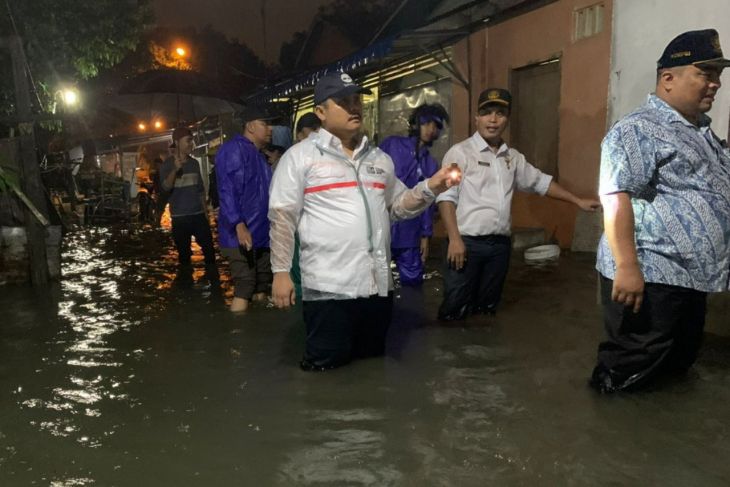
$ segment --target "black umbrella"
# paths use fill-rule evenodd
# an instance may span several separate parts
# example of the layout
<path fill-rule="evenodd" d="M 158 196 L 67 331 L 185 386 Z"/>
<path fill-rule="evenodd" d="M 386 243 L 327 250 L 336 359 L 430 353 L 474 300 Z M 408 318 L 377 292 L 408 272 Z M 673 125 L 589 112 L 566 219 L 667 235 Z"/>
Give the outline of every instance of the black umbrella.
<path fill-rule="evenodd" d="M 117 94 L 107 99 L 108 105 L 146 120 L 161 118 L 183 122 L 196 122 L 207 116 L 236 112 L 243 107 L 239 104 L 231 101 L 231 96 L 213 79 L 197 72 L 171 69 L 159 69 L 145 72 L 127 81 L 120 89 Z"/>

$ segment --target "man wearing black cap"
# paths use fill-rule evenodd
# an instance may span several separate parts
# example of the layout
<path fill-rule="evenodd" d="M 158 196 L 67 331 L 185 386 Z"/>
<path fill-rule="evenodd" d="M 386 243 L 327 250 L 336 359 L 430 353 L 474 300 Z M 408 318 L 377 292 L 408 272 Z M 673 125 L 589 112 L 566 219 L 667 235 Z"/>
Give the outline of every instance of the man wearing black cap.
<path fill-rule="evenodd" d="M 178 259 L 180 264 L 185 265 L 190 264 L 191 256 L 191 237 L 194 236 L 196 242 L 201 248 L 204 254 L 206 265 L 213 265 L 215 261 L 215 254 L 211 232 L 207 216 L 207 207 L 203 182 L 198 161 L 190 156 L 194 148 L 194 143 L 192 133 L 187 127 L 179 127 L 173 130 L 171 148 L 173 155 L 162 164 L 159 175 L 162 188 L 168 195 L 172 225 L 173 238 L 178 251 Z"/>
<path fill-rule="evenodd" d="M 706 116 L 720 87 L 720 73 L 730 62 L 723 57 L 716 30 L 684 32 L 669 43 L 658 62 L 656 90 L 641 107 L 615 124 L 603 140 L 599 192 L 603 203 L 605 232 L 598 249 L 597 268 L 601 275 L 601 290 L 607 339 L 599 345 L 597 364 L 592 374 L 591 386 L 604 393 L 641 388 L 660 374 L 686 372 L 696 360 L 703 333 L 707 292 L 727 291 L 730 274 L 730 156 L 726 145 L 710 130 L 710 119 Z"/>
<path fill-rule="evenodd" d="M 301 266 L 304 320 L 306 327 L 306 345 L 301 367 L 305 370 L 323 370 L 344 365 L 354 358 L 382 355 L 391 318 L 393 282 L 390 272 L 390 219 L 414 218 L 425 210 L 439 193 L 459 181 L 458 174 L 452 181 L 446 168 L 409 189 L 396 177 L 392 160 L 361 133 L 362 119 L 361 93 L 370 92 L 355 84 L 346 73 L 333 73 L 323 77 L 314 88 L 315 113 L 322 121 L 322 129 L 288 150 L 280 161 L 272 182 L 270 204 L 272 267 L 274 274 L 272 294 L 277 307 L 290 307 L 295 299 L 290 273 L 296 232 L 301 240 L 300 262 Z"/>
<path fill-rule="evenodd" d="M 301 116 L 296 125 L 296 140 L 299 142 L 307 138 L 312 133 L 318 131 L 321 126 L 321 121 L 314 112 L 310 112 Z"/>
<path fill-rule="evenodd" d="M 437 314 L 440 320 L 464 319 L 469 313 L 496 314 L 508 268 L 511 249 L 511 204 L 514 190 L 536 193 L 572 203 L 587 211 L 594 211 L 601 205 L 597 200 L 578 198 L 526 161 L 521 153 L 505 144 L 502 136 L 508 124 L 512 100 L 511 94 L 505 89 L 491 88 L 480 93 L 475 119 L 476 131 L 470 138 L 455 145 L 444 156 L 443 165 L 458 164 L 463 174 L 464 182 L 459 187 L 451 188 L 436 199 L 448 234 L 447 266 L 444 277 L 444 299 Z"/>
<path fill-rule="evenodd" d="M 269 190 L 272 175 L 272 171 L 262 150 L 271 142 L 271 120 L 275 118 L 259 107 L 248 107 L 241 114 L 243 132 L 224 144 L 216 155 L 216 176 L 218 187 L 220 207 L 218 220 L 219 240 L 221 252 L 229 262 L 234 288 L 234 295 L 230 308 L 234 313 L 247 310 L 251 300 L 263 300 L 269 292 L 272 280 L 269 253 L 269 222 L 267 218 Z"/>

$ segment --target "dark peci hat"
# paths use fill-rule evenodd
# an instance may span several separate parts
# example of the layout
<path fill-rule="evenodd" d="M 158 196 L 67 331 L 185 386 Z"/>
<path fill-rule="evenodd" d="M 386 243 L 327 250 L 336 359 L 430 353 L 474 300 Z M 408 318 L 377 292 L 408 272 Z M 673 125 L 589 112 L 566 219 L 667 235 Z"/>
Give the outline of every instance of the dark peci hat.
<path fill-rule="evenodd" d="M 481 92 L 478 101 L 477 109 L 480 109 L 487 105 L 494 104 L 504 106 L 511 110 L 512 96 L 508 90 L 499 88 L 489 88 Z"/>
<path fill-rule="evenodd" d="M 175 148 L 178 140 L 186 136 L 193 136 L 192 131 L 187 127 L 178 127 L 173 130 L 172 137 L 172 142 L 169 147 L 171 148 Z"/>
<path fill-rule="evenodd" d="M 690 65 L 716 65 L 722 67 L 730 66 L 730 60 L 724 58 L 720 45 L 718 32 L 714 29 L 705 29 L 685 32 L 674 38 L 667 46 L 657 64 L 657 69 L 667 68 Z"/>
<path fill-rule="evenodd" d="M 352 94 L 359 93 L 372 94 L 371 90 L 362 87 L 354 83 L 352 79 L 347 73 L 341 72 L 335 72 L 326 75 L 319 79 L 314 90 L 314 104 L 318 105 L 330 98 L 342 98 Z"/>

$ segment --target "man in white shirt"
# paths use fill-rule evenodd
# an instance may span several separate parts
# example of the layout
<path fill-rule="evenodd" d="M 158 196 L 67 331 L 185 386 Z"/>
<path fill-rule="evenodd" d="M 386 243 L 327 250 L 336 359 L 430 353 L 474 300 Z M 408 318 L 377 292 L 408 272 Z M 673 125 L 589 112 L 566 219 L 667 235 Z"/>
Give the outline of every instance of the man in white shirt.
<path fill-rule="evenodd" d="M 508 125 L 512 99 L 510 93 L 505 89 L 491 88 L 480 93 L 475 123 L 477 131 L 468 139 L 453 146 L 442 159 L 445 167 L 457 162 L 463 174 L 463 183 L 446 191 L 436 199 L 448 234 L 447 266 L 444 277 L 445 284 L 444 297 L 437 316 L 443 320 L 464 319 L 470 312 L 495 314 L 501 295 L 508 268 L 511 248 L 511 204 L 514 190 L 536 193 L 572 203 L 586 211 L 594 211 L 601 206 L 598 200 L 578 198 L 526 161 L 523 155 L 505 144 L 502 136 Z"/>
<path fill-rule="evenodd" d="M 361 134 L 362 110 L 361 93 L 368 91 L 355 84 L 346 73 L 332 73 L 323 77 L 314 88 L 315 113 L 322 121 L 322 128 L 287 151 L 281 159 L 272 182 L 269 205 L 272 269 L 274 273 L 272 295 L 276 306 L 284 308 L 294 305 L 295 295 L 290 273 L 296 231 L 301 242 L 300 260 L 304 319 L 306 327 L 306 345 L 301 367 L 305 370 L 324 370 L 344 365 L 354 358 L 382 355 L 391 318 L 393 284 L 390 269 L 390 220 L 412 218 L 425 211 L 437 195 L 459 181 L 458 176 L 453 180 L 447 167 L 409 190 L 396 176 L 391 158 Z"/>

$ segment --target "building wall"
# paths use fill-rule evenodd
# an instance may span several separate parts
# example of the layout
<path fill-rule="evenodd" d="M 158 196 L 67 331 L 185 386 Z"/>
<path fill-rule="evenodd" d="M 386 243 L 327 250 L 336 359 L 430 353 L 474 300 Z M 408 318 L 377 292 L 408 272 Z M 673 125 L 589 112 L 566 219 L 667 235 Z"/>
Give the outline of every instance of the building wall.
<path fill-rule="evenodd" d="M 612 123 L 631 111 L 645 100 L 647 94 L 654 90 L 656 61 L 669 41 L 682 32 L 696 29 L 715 28 L 719 33 L 726 58 L 730 53 L 730 0 L 703 0 L 697 3 L 684 0 L 614 0 L 614 32 L 610 80 L 609 119 Z M 730 116 L 730 69 L 726 69 L 722 76 L 724 86 L 719 92 L 710 115 L 713 119 L 713 128 L 721 138 L 728 138 L 728 123 Z"/>
<path fill-rule="evenodd" d="M 559 144 L 558 151 L 560 184 L 578 195 L 587 196 L 595 195 L 597 188 L 601 141 L 606 132 L 606 124 L 611 38 L 612 0 L 560 0 L 536 10 L 474 33 L 455 47 L 455 61 L 463 73 L 468 73 L 471 81 L 471 101 L 465 89 L 455 88 L 453 113 L 469 113 L 469 107 L 474 107 L 480 91 L 488 86 L 509 87 L 511 70 L 559 57 L 561 61 L 561 87 Z M 573 239 L 577 210 L 573 205 L 533 195 L 517 194 L 513 202 L 513 227 L 543 227 L 550 235 L 554 234 L 562 247 L 570 247 Z M 595 36 L 573 42 L 573 12 L 577 9 L 603 2 L 605 7 L 603 31 Z M 466 124 L 467 116 L 454 123 L 455 140 L 466 138 L 474 128 L 473 120 Z"/>

